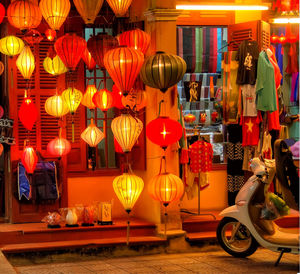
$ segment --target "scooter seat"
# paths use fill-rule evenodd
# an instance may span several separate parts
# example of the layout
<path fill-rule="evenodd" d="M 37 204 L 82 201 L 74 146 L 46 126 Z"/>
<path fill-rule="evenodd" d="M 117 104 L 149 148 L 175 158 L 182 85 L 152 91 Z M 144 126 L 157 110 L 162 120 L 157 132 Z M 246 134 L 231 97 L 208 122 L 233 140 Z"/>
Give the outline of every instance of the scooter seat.
<path fill-rule="evenodd" d="M 263 236 L 264 239 L 269 242 L 277 245 L 288 246 L 299 246 L 299 230 L 298 228 L 298 232 L 294 229 L 279 228 L 277 225 L 274 225 L 275 231 L 275 233 L 271 235 L 266 234 L 264 235 Z"/>

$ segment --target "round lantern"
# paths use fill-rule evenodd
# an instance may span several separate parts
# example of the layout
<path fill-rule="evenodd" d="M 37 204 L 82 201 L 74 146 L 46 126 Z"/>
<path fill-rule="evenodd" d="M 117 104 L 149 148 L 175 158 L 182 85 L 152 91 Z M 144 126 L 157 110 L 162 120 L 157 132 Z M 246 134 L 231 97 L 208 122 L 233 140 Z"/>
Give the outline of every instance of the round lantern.
<path fill-rule="evenodd" d="M 34 150 L 32 146 L 27 145 L 24 149 L 23 152 L 22 156 L 21 161 L 26 170 L 27 173 L 32 174 L 33 174 L 34 171 L 38 160 L 38 158 L 35 151 Z"/>
<path fill-rule="evenodd" d="M 95 85 L 88 85 L 88 86 L 84 95 L 83 96 L 82 101 L 81 99 L 81 104 L 90 109 L 94 109 L 96 106 L 93 102 L 93 96 L 97 93 L 97 89 Z"/>
<path fill-rule="evenodd" d="M 165 207 L 169 205 L 172 201 L 175 201 L 180 199 L 184 192 L 184 186 L 182 180 L 177 176 L 173 174 L 167 172 L 156 175 L 154 178 L 153 177 L 150 181 L 148 187 L 148 191 L 151 197 L 156 200 L 160 201 Z"/>
<path fill-rule="evenodd" d="M 122 102 L 123 93 L 115 86 L 117 85 L 113 85 L 112 89 L 113 103 L 114 107 L 118 108 L 119 109 L 123 109 L 124 107 L 124 106 Z"/>
<path fill-rule="evenodd" d="M 0 76 L 3 74 L 4 70 L 4 65 L 2 61 L 0 61 Z"/>
<path fill-rule="evenodd" d="M 124 173 L 120 176 L 116 177 L 113 181 L 113 185 L 114 191 L 122 204 L 124 208 L 127 213 L 130 213 L 132 209 L 140 195 L 144 187 L 144 183 L 142 179 L 142 178 L 130 173 Z"/>
<path fill-rule="evenodd" d="M 147 58 L 146 59 L 141 69 L 140 76 L 143 82 L 150 87 L 159 89 L 163 92 L 166 92 L 168 88 L 169 88 L 176 84 L 181 80 L 183 76 L 186 71 L 186 64 L 184 60 L 180 57 L 176 55 L 168 54 L 161 52 L 157 52 L 156 54 Z"/>
<path fill-rule="evenodd" d="M 69 13 L 71 7 L 70 2 L 69 0 L 41 0 L 39 4 L 40 9 L 43 16 L 46 21 L 52 30 L 59 30 L 62 25 L 65 21 Z"/>
<path fill-rule="evenodd" d="M 132 0 L 107 0 L 107 2 L 113 11 L 114 13 L 117 17 L 121 17 L 125 15 L 128 9 L 131 4 Z"/>
<path fill-rule="evenodd" d="M 67 72 L 68 70 L 65 65 L 62 61 L 58 55 L 57 54 L 54 58 L 46 57 L 43 62 L 43 66 L 46 72 L 54 76 L 57 76 Z"/>
<path fill-rule="evenodd" d="M 136 50 L 132 48 L 120 47 L 109 51 L 105 54 L 103 59 L 105 67 L 115 84 L 123 93 L 124 95 L 128 94 L 133 86 L 136 79 L 139 73 L 144 61 L 144 55 L 140 50 Z"/>
<path fill-rule="evenodd" d="M 45 105 L 45 111 L 50 115 L 58 118 L 63 116 L 69 112 L 69 109 L 65 102 L 63 100 L 61 96 L 56 94 L 56 95 L 50 97 L 46 100 Z"/>
<path fill-rule="evenodd" d="M 143 31 L 139 29 L 135 29 L 135 30 L 126 31 L 121 34 L 120 33 L 119 40 L 120 46 L 126 46 L 131 47 L 137 50 L 137 49 L 141 50 L 144 54 L 146 53 L 148 48 L 150 44 L 150 35 Z"/>
<path fill-rule="evenodd" d="M 176 142 L 181 138 L 182 134 L 182 127 L 180 123 L 168 117 L 157 117 L 159 118 L 153 120 L 147 125 L 146 130 L 146 134 L 149 140 L 154 143 L 160 146 L 164 149 L 166 149 L 168 145 L 172 144 Z"/>
<path fill-rule="evenodd" d="M 0 144 L 0 157 L 2 155 L 4 148 L 1 142 Z"/>
<path fill-rule="evenodd" d="M 15 0 L 8 6 L 7 13 L 8 20 L 11 25 L 21 30 L 30 29 L 38 27 L 41 22 L 42 18 L 42 15 L 38 5 L 28 0 Z"/>
<path fill-rule="evenodd" d="M 83 60 L 86 65 L 88 70 L 91 71 L 95 69 L 96 65 L 96 63 L 94 59 L 88 49 L 86 47 L 86 49 L 83 54 L 82 57 Z"/>
<path fill-rule="evenodd" d="M 38 115 L 38 111 L 36 107 L 31 98 L 27 97 L 27 96 L 25 93 L 24 99 L 20 107 L 18 116 L 20 120 L 24 127 L 28 130 L 32 130 L 33 127 L 37 119 Z"/>
<path fill-rule="evenodd" d="M 121 98 L 123 106 L 125 107 L 129 106 L 131 110 L 132 109 L 134 110 L 136 109 L 138 111 L 145 107 L 147 103 L 147 95 L 145 91 L 139 90 L 138 91 L 134 91 L 129 93 L 126 97 L 124 96 Z"/>
<path fill-rule="evenodd" d="M 111 128 L 114 135 L 114 136 L 119 144 L 122 148 L 123 152 L 130 152 L 133 146 L 136 142 L 143 128 L 143 124 L 138 118 L 134 118 L 129 114 L 121 114 L 121 115 L 113 119 L 111 124 Z"/>
<path fill-rule="evenodd" d="M 56 35 L 56 31 L 52 29 L 47 29 L 45 32 L 46 37 L 49 41 L 53 41 L 55 39 Z"/>
<path fill-rule="evenodd" d="M 106 111 L 113 106 L 113 97 L 111 93 L 111 92 L 106 89 L 101 89 L 99 92 L 95 93 L 92 99 L 94 104 L 97 107 L 103 111 L 103 112 Z"/>
<path fill-rule="evenodd" d="M 87 43 L 87 47 L 92 56 L 99 67 L 100 69 L 104 69 L 104 65 L 103 60 L 104 56 L 108 51 L 117 47 L 118 45 L 118 40 L 114 37 L 105 33 L 100 33 L 98 34 L 90 37 Z"/>
<path fill-rule="evenodd" d="M 91 120 L 91 124 L 82 132 L 81 137 L 90 147 L 95 147 L 103 140 L 104 136 L 103 132 L 99 129 L 98 129 L 94 123 L 93 118 Z"/>
<path fill-rule="evenodd" d="M 4 6 L 0 3 L 0 24 L 1 24 L 4 18 L 5 14 L 5 10 Z"/>
<path fill-rule="evenodd" d="M 103 4 L 104 0 L 74 0 L 74 3 L 76 8 L 78 12 L 81 16 L 86 24 L 93 24 Z"/>
<path fill-rule="evenodd" d="M 190 113 L 188 115 L 187 113 L 184 117 L 184 121 L 188 123 L 192 123 L 195 122 L 196 118 L 195 115 L 194 115 Z"/>
<path fill-rule="evenodd" d="M 272 34 L 272 36 L 270 38 L 270 42 L 274 44 L 278 43 L 279 41 L 279 36 L 274 34 Z"/>
<path fill-rule="evenodd" d="M 6 36 L 0 40 L 0 52 L 6 55 L 11 56 L 17 55 L 22 51 L 24 47 L 24 43 L 23 40 L 15 36 Z"/>
<path fill-rule="evenodd" d="M 82 92 L 74 88 L 69 87 L 69 88 L 65 90 L 62 94 L 62 98 L 64 102 L 65 102 L 71 114 L 73 115 L 76 111 L 79 106 L 82 99 Z"/>
<path fill-rule="evenodd" d="M 82 56 L 86 48 L 87 44 L 85 40 L 81 37 L 77 36 L 75 33 L 71 34 L 67 33 L 56 41 L 54 46 L 58 56 L 59 56 L 68 69 L 74 71 Z"/>
<path fill-rule="evenodd" d="M 61 157 L 66 155 L 70 152 L 71 148 L 71 144 L 70 143 L 67 139 L 60 137 L 56 137 L 56 138 L 52 140 L 48 143 L 47 148 L 48 153 L 52 155 L 57 157 Z"/>
<path fill-rule="evenodd" d="M 282 33 L 278 39 L 279 41 L 278 42 L 283 45 L 287 42 L 287 38 L 285 37 L 283 33 Z"/>
<path fill-rule="evenodd" d="M 16 61 L 16 65 L 24 78 L 25 79 L 29 80 L 35 68 L 35 58 L 29 46 L 25 46 L 24 48 L 18 57 Z"/>

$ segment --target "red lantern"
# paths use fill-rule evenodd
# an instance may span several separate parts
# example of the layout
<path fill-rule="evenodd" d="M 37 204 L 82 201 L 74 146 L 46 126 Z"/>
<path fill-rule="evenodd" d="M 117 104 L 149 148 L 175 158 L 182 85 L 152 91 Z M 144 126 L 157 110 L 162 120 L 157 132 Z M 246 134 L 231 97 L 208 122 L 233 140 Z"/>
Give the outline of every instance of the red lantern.
<path fill-rule="evenodd" d="M 105 33 L 100 33 L 95 36 L 91 36 L 87 43 L 87 47 L 92 56 L 99 67 L 100 69 L 104 69 L 104 65 L 103 60 L 104 56 L 108 51 L 117 47 L 118 45 L 118 40 L 114 37 Z"/>
<path fill-rule="evenodd" d="M 38 158 L 35 151 L 34 150 L 32 146 L 27 145 L 24 149 L 23 152 L 22 156 L 21 161 L 27 172 L 27 173 L 32 174 L 33 174 L 34 171 L 38 160 Z"/>
<path fill-rule="evenodd" d="M 37 119 L 38 115 L 38 111 L 36 107 L 31 98 L 27 97 L 27 94 L 25 93 L 24 99 L 19 110 L 19 118 L 24 127 L 29 130 L 32 130 L 33 126 Z"/>
<path fill-rule="evenodd" d="M 287 40 L 285 36 L 282 34 L 284 33 L 282 33 L 279 38 L 279 41 L 278 42 L 283 45 L 287 42 Z"/>
<path fill-rule="evenodd" d="M 190 113 L 184 116 L 184 121 L 188 123 L 193 123 L 196 119 L 195 115 L 194 115 Z"/>
<path fill-rule="evenodd" d="M 36 30 L 33 29 L 29 31 L 24 35 L 23 39 L 28 43 L 32 45 L 37 44 L 39 44 L 43 39 L 43 35 L 42 37 L 41 33 Z"/>
<path fill-rule="evenodd" d="M 86 40 L 82 38 L 73 33 L 73 34 L 68 33 L 58 39 L 55 43 L 55 49 L 58 55 L 66 66 L 68 68 L 73 71 L 75 70 L 87 46 Z"/>
<path fill-rule="evenodd" d="M 144 55 L 140 50 L 136 50 L 132 48 L 120 47 L 109 51 L 104 55 L 104 64 L 106 69 L 114 82 L 118 88 L 122 91 L 125 96 L 129 93 L 132 88 L 137 77 L 140 71 L 144 61 Z"/>
<path fill-rule="evenodd" d="M 137 49 L 141 50 L 144 54 L 146 53 L 148 48 L 150 44 L 150 35 L 143 31 L 139 29 L 134 29 L 136 30 L 125 31 L 124 33 L 120 34 L 119 39 L 120 46 L 126 46 L 131 47 L 137 50 Z"/>
<path fill-rule="evenodd" d="M 114 144 L 115 152 L 118 153 L 122 153 L 123 154 L 124 153 L 122 148 L 114 136 Z"/>
<path fill-rule="evenodd" d="M 47 29 L 45 32 L 46 37 L 49 41 L 53 41 L 56 36 L 56 31 L 51 29 Z"/>
<path fill-rule="evenodd" d="M 60 137 L 56 137 L 56 138 L 50 141 L 47 146 L 47 150 L 49 153 L 50 154 L 54 156 L 59 157 L 66 155 L 70 152 L 71 148 L 71 144 L 70 143 L 67 139 Z"/>
<path fill-rule="evenodd" d="M 271 38 L 270 39 L 271 43 L 275 44 L 279 42 L 279 39 L 278 35 L 272 34 Z"/>
<path fill-rule="evenodd" d="M 4 18 L 5 14 L 5 10 L 4 6 L 0 3 L 0 24 L 1 24 Z"/>
<path fill-rule="evenodd" d="M 2 155 L 4 148 L 1 142 L 0 144 L 0 157 Z M 116 150 L 116 152 L 117 152 L 117 151 Z"/>
<path fill-rule="evenodd" d="M 82 56 L 82 58 L 88 69 L 90 71 L 94 70 L 96 66 L 96 63 L 94 59 L 88 49 L 86 48 Z"/>
<path fill-rule="evenodd" d="M 165 150 L 167 146 L 176 142 L 181 138 L 182 134 L 182 127 L 180 123 L 168 117 L 161 116 L 156 119 L 153 120 L 147 125 L 146 130 L 146 134 L 150 141 L 160 146 Z"/>
<path fill-rule="evenodd" d="M 100 91 L 95 93 L 92 100 L 95 105 L 104 112 L 105 111 L 106 111 L 113 106 L 113 98 L 111 92 L 106 89 L 101 89 Z"/>
<path fill-rule="evenodd" d="M 113 85 L 112 90 L 112 94 L 113 98 L 114 106 L 115 107 L 119 109 L 123 109 L 124 107 L 123 103 L 122 102 L 123 93 L 115 86 L 117 85 Z"/>

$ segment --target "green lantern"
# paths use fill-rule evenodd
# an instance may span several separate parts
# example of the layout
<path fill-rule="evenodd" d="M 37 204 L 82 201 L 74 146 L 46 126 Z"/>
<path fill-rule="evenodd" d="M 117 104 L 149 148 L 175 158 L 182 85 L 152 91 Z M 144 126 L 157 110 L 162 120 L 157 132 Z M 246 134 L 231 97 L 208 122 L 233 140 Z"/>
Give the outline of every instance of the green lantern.
<path fill-rule="evenodd" d="M 167 90 L 167 89 L 178 83 L 182 78 L 186 70 L 186 62 L 180 57 L 176 55 L 164 53 L 165 52 L 156 52 L 156 54 L 147 58 L 144 63 L 140 72 L 140 76 L 143 82 L 147 85 L 154 88 L 160 89 L 164 94 Z"/>

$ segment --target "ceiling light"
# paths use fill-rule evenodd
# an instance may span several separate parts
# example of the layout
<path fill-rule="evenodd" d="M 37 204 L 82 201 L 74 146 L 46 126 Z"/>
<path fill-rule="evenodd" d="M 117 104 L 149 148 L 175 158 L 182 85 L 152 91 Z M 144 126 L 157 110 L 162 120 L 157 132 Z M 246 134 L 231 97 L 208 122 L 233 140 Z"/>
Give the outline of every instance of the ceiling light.
<path fill-rule="evenodd" d="M 300 18 L 275 18 L 271 20 L 271 23 L 283 24 L 292 23 L 298 23 L 299 25 L 300 21 Z"/>
<path fill-rule="evenodd" d="M 224 10 L 228 11 L 243 10 L 247 11 L 252 10 L 268 10 L 269 8 L 268 6 L 252 5 L 176 5 L 176 9 L 183 10 Z"/>

